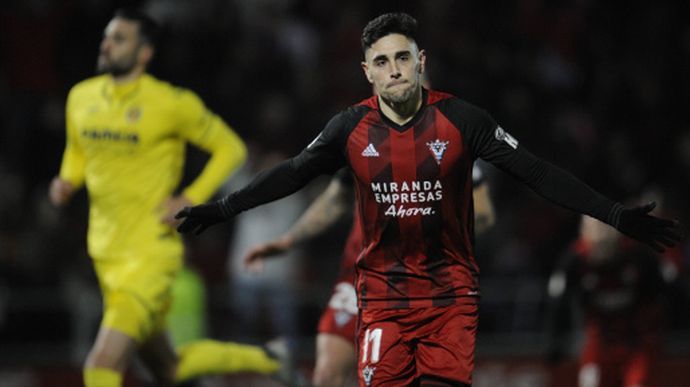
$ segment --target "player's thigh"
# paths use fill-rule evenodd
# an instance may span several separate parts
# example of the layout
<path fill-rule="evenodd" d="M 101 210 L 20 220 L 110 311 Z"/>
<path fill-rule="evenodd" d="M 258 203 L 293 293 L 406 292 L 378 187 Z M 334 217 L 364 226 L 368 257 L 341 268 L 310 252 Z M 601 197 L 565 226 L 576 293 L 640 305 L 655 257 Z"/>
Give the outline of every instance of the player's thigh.
<path fill-rule="evenodd" d="M 430 312 L 428 321 L 420 331 L 421 335 L 416 348 L 416 367 L 417 377 L 429 376 L 461 385 L 471 385 L 471 378 L 474 367 L 474 357 L 476 337 L 478 325 L 478 311 L 476 306 L 464 306 L 450 306 L 443 308 L 433 308 Z"/>
<path fill-rule="evenodd" d="M 368 320 L 360 320 L 360 327 L 357 335 L 358 345 L 358 377 L 360 385 L 369 387 L 382 386 L 404 386 L 413 385 L 415 378 L 415 371 L 414 350 L 412 344 L 404 340 L 397 323 L 390 321 L 373 321 Z"/>
<path fill-rule="evenodd" d="M 165 317 L 170 307 L 173 282 L 181 267 L 181 256 L 161 256 L 159 257 L 139 257 L 108 262 L 96 262 L 96 269 L 103 292 L 105 310 L 102 325 L 108 328 L 124 332 L 139 342 L 144 342 L 151 336 L 163 330 L 165 323 Z"/>

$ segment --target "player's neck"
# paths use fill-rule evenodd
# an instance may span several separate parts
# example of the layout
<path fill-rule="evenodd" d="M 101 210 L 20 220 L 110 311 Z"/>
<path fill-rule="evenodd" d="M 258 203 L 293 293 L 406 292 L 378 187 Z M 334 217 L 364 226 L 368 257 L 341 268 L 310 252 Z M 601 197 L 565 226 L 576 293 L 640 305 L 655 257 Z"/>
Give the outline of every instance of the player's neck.
<path fill-rule="evenodd" d="M 399 125 L 403 125 L 410 121 L 420 109 L 422 104 L 422 90 L 420 87 L 409 100 L 399 103 L 384 99 L 379 94 L 379 105 L 382 112 L 388 119 Z"/>
<path fill-rule="evenodd" d="M 144 73 L 144 68 L 136 68 L 129 72 L 129 73 L 116 76 L 113 76 L 113 81 L 116 85 L 120 85 L 130 83 L 135 81 L 139 79 Z"/>

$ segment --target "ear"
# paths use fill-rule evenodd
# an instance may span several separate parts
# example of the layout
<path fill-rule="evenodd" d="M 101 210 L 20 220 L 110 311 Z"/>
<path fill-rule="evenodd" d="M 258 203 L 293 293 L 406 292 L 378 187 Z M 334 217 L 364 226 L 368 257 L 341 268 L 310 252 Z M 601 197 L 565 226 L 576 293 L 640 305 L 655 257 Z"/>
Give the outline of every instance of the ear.
<path fill-rule="evenodd" d="M 138 54 L 140 63 L 147 64 L 153 59 L 153 57 L 155 49 L 151 45 L 147 44 L 143 44 L 140 48 Z"/>
<path fill-rule="evenodd" d="M 369 67 L 365 60 L 362 63 L 361 61 L 361 66 L 366 78 L 370 84 L 373 84 L 373 79 L 371 75 Z"/>
<path fill-rule="evenodd" d="M 426 56 L 425 49 L 424 51 L 423 49 L 419 51 L 418 58 L 419 64 L 418 68 L 418 72 L 421 74 L 424 74 L 425 70 Z"/>

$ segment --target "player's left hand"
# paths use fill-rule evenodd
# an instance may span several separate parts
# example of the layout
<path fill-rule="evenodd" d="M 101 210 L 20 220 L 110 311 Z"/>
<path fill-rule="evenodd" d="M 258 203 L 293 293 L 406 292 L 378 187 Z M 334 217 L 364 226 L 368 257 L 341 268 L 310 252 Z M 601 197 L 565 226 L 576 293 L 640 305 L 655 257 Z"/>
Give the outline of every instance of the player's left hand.
<path fill-rule="evenodd" d="M 160 218 L 161 222 L 171 227 L 175 227 L 179 225 L 180 221 L 176 219 L 176 215 L 179 211 L 185 207 L 188 207 L 192 205 L 191 201 L 183 195 L 179 195 L 177 196 L 169 197 L 159 206 L 159 210 L 160 210 L 162 214 Z"/>
<path fill-rule="evenodd" d="M 193 231 L 195 235 L 199 235 L 209 227 L 216 224 L 220 223 L 229 219 L 222 210 L 218 201 L 191 207 L 185 207 L 175 215 L 175 219 L 182 221 L 177 227 L 177 231 L 181 233 L 188 233 Z"/>
<path fill-rule="evenodd" d="M 648 245 L 658 252 L 663 252 L 667 247 L 672 247 L 682 239 L 682 235 L 681 226 L 679 222 L 656 217 L 649 214 L 656 206 L 656 202 L 651 202 L 645 205 L 622 210 L 617 228 L 622 233 L 630 237 Z"/>

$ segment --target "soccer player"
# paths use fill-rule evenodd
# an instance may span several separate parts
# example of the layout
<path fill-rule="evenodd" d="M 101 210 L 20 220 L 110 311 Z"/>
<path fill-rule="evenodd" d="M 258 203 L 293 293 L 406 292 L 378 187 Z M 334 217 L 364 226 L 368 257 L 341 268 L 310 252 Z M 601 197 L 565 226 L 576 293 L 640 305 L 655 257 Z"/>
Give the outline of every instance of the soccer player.
<path fill-rule="evenodd" d="M 183 264 L 183 242 L 175 230 L 174 215 L 182 206 L 205 202 L 232 171 L 242 163 L 246 155 L 245 145 L 221 118 L 209 111 L 193 92 L 172 86 L 146 73 L 147 66 L 153 56 L 157 26 L 149 17 L 137 10 L 123 9 L 117 12 L 105 29 L 97 65 L 99 75 L 76 84 L 69 93 L 66 110 L 67 140 L 59 175 L 52 180 L 49 190 L 50 201 L 57 206 L 65 205 L 80 187 L 86 186 L 90 206 L 88 246 L 104 299 L 104 313 L 96 339 L 84 365 L 84 382 L 87 387 L 119 387 L 135 352 L 139 353 L 160 386 L 168 386 L 208 373 L 251 371 L 268 374 L 276 372 L 281 365 L 262 348 L 207 340 L 188 343 L 176 353 L 166 334 L 166 317 L 171 300 L 172 284 Z M 201 174 L 177 196 L 173 193 L 181 180 L 185 148 L 187 141 L 210 153 L 210 158 Z"/>
<path fill-rule="evenodd" d="M 368 23 L 362 34 L 363 72 L 376 91 L 375 95 L 335 115 L 314 141 L 299 154 L 258 175 L 249 185 L 217 201 L 184 209 L 176 215 L 183 220 L 177 231 L 200 233 L 210 226 L 230 219 L 238 213 L 293 193 L 321 174 L 332 173 L 347 165 L 355 179 L 356 203 L 364 248 L 357 260 L 358 341 L 358 377 L 362 386 L 418 385 L 427 386 L 466 386 L 471 384 L 478 317 L 479 269 L 474 254 L 474 232 L 471 173 L 474 160 L 480 158 L 493 164 L 546 198 L 564 207 L 602 220 L 628 235 L 661 250 L 679 239 L 678 223 L 649 215 L 653 205 L 629 208 L 600 194 L 568 173 L 534 156 L 487 113 L 455 96 L 421 87 L 427 56 L 416 44 L 416 19 L 405 13 L 383 14 Z"/>
<path fill-rule="evenodd" d="M 353 223 L 345 245 L 338 275 L 330 300 L 319 321 L 316 340 L 316 361 L 312 381 L 315 387 L 343 387 L 349 381 L 356 364 L 355 341 L 357 310 L 355 284 L 355 268 L 356 260 L 362 250 L 362 238 L 358 224 L 358 212 L 354 211 Z M 243 259 L 247 268 L 253 271 L 260 271 L 266 258 L 282 254 L 294 247 L 318 236 L 345 214 L 350 203 L 353 181 L 348 169 L 341 169 L 331 181 L 326 189 L 288 231 L 276 239 L 257 246 L 250 250 Z M 473 169 L 473 196 L 475 212 L 475 227 L 479 234 L 494 222 L 494 210 L 489 196 L 488 185 L 484 183 L 483 173 L 476 164 Z"/>
<path fill-rule="evenodd" d="M 634 245 L 604 224 L 590 217 L 583 216 L 580 231 L 580 237 L 569 249 L 550 278 L 548 293 L 551 300 L 552 327 L 551 356 L 560 354 L 563 349 L 565 331 L 570 322 L 570 300 L 575 297 L 584 312 L 584 344 L 580 354 L 578 387 L 649 387 L 652 383 L 658 357 L 662 349 L 663 297 L 668 281 L 673 280 L 662 273 L 671 271 L 663 269 L 666 262 L 638 245 Z"/>

